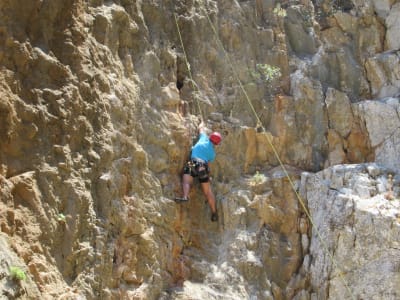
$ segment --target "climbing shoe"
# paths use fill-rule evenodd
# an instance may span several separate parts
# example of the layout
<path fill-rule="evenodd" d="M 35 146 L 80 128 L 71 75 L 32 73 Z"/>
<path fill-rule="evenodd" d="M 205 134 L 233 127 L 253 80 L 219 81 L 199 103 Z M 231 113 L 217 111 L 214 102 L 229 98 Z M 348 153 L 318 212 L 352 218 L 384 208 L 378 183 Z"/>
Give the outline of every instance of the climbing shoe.
<path fill-rule="evenodd" d="M 189 201 L 189 198 L 181 197 L 176 197 L 173 199 L 177 202 L 185 202 Z"/>
<path fill-rule="evenodd" d="M 211 216 L 211 221 L 213 222 L 217 222 L 218 220 L 218 213 L 217 212 L 213 212 Z"/>

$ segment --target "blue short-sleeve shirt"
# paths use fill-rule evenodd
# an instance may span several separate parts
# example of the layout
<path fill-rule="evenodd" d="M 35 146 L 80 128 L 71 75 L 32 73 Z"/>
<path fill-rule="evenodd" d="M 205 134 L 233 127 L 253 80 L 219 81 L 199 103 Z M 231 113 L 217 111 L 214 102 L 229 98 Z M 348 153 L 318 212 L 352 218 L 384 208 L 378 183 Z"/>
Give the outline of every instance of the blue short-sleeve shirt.
<path fill-rule="evenodd" d="M 212 162 L 215 158 L 216 154 L 215 153 L 214 146 L 207 135 L 204 133 L 200 133 L 200 136 L 198 142 L 192 147 L 192 151 L 191 158 L 198 158 L 207 162 Z"/>

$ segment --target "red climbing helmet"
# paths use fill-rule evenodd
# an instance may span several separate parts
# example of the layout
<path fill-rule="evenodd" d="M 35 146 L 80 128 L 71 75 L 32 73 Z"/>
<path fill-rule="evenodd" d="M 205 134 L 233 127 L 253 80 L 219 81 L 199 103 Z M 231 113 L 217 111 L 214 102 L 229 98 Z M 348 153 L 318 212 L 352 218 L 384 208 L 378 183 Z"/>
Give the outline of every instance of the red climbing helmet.
<path fill-rule="evenodd" d="M 212 132 L 214 133 L 211 133 L 210 137 L 209 137 L 212 143 L 216 145 L 217 145 L 221 142 L 222 138 L 220 133 L 216 132 Z"/>

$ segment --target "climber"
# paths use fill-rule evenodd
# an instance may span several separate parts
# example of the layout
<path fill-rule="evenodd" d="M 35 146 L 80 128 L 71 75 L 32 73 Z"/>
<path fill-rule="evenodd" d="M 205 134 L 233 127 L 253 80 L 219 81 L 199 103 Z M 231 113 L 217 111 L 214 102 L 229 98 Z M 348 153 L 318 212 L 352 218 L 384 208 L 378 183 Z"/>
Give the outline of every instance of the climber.
<path fill-rule="evenodd" d="M 183 197 L 174 199 L 179 202 L 184 202 L 189 200 L 189 194 L 191 185 L 193 182 L 193 177 L 198 177 L 203 192 L 211 209 L 211 221 L 213 222 L 218 221 L 218 216 L 215 197 L 211 189 L 209 173 L 210 173 L 209 162 L 212 162 L 216 157 L 214 146 L 218 146 L 222 139 L 222 138 L 220 133 L 216 132 L 211 133 L 209 137 L 207 134 L 208 130 L 203 122 L 201 122 L 198 129 L 199 131 L 199 139 L 196 144 L 192 148 L 191 157 L 184 166 L 182 182 L 183 192 Z"/>

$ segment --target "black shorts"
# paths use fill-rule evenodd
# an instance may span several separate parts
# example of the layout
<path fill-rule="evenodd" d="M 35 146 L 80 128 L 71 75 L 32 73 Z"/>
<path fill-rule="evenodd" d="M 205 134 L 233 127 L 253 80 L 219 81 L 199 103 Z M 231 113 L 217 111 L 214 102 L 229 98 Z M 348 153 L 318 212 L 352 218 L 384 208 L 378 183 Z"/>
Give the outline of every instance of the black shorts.
<path fill-rule="evenodd" d="M 185 165 L 184 170 L 184 174 L 187 174 L 192 176 L 193 177 L 198 177 L 198 178 L 201 184 L 202 183 L 209 182 L 209 169 L 208 164 L 195 159 L 193 159 L 188 161 Z"/>

